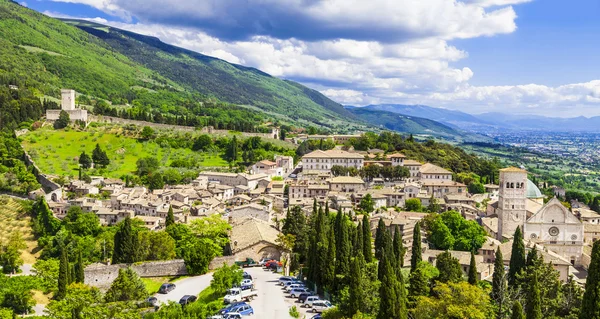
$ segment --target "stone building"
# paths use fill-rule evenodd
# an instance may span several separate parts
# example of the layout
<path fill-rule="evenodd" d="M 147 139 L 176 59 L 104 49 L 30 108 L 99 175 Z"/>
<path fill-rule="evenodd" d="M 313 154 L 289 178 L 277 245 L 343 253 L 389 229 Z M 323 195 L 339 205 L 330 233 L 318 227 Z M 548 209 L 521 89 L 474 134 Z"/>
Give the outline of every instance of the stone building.
<path fill-rule="evenodd" d="M 76 108 L 75 102 L 76 96 L 74 90 L 64 89 L 61 92 L 61 110 L 46 110 L 46 119 L 52 121 L 58 120 L 61 111 L 64 111 L 68 113 L 71 121 L 75 121 L 79 120 L 82 121 L 87 122 L 88 118 L 87 110 L 81 109 Z"/>

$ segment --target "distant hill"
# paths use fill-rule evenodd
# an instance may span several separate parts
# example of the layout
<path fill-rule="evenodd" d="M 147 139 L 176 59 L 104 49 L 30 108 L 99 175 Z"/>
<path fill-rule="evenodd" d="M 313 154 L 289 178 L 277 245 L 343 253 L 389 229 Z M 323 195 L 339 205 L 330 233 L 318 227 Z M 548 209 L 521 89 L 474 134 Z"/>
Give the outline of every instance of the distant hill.
<path fill-rule="evenodd" d="M 295 82 L 279 79 L 257 69 L 229 63 L 223 60 L 164 43 L 155 37 L 147 36 L 87 21 L 65 19 L 63 21 L 91 34 L 104 41 L 110 48 L 147 68 L 156 72 L 187 89 L 211 96 L 230 103 L 255 106 L 263 110 L 285 115 L 294 120 L 304 120 L 314 123 L 328 126 L 335 122 L 339 122 L 353 118 L 352 114 L 346 111 L 342 105 L 331 100 L 320 93 Z"/>
<path fill-rule="evenodd" d="M 425 118 L 433 120 L 456 128 L 460 128 L 477 123 L 485 124 L 482 120 L 472 115 L 458 111 L 432 107 L 423 105 L 413 105 L 391 104 L 381 104 L 377 105 L 370 105 L 363 107 L 367 109 L 384 111 Z"/>
<path fill-rule="evenodd" d="M 460 142 L 467 141 L 485 141 L 489 139 L 473 134 L 467 133 L 430 119 L 409 115 L 402 114 L 394 112 L 374 110 L 368 107 L 345 107 L 359 118 L 373 125 L 386 129 L 406 133 L 428 135 L 444 139 L 450 141 Z"/>

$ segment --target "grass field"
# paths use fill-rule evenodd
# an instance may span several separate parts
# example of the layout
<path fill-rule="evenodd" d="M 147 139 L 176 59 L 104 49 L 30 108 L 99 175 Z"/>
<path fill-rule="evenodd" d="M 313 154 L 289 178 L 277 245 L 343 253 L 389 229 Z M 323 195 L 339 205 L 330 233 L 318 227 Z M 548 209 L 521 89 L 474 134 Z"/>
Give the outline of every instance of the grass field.
<path fill-rule="evenodd" d="M 0 243 L 5 242 L 9 238 L 12 233 L 17 232 L 21 234 L 27 245 L 27 249 L 23 251 L 21 256 L 25 264 L 34 264 L 39 254 L 37 251 L 38 246 L 31 229 L 30 222 L 30 218 L 26 213 L 20 203 L 11 198 L 4 196 L 0 196 Z"/>
<path fill-rule="evenodd" d="M 90 157 L 94 148 L 97 143 L 106 151 L 111 163 L 107 168 L 97 172 L 93 171 L 89 175 L 100 175 L 118 178 L 124 175 L 133 173 L 136 169 L 136 161 L 140 158 L 151 156 L 157 158 L 163 166 L 168 166 L 174 159 L 190 159 L 204 167 L 213 167 L 228 166 L 227 162 L 215 153 L 200 153 L 187 149 L 174 149 L 167 147 L 163 147 L 151 141 L 141 141 L 123 135 L 122 129 L 117 127 L 113 128 L 99 127 L 95 128 L 89 128 L 85 131 L 66 130 L 54 130 L 50 128 L 44 128 L 29 133 L 21 137 L 23 147 L 32 157 L 43 173 L 62 176 L 77 176 L 78 162 L 79 156 L 84 150 Z"/>

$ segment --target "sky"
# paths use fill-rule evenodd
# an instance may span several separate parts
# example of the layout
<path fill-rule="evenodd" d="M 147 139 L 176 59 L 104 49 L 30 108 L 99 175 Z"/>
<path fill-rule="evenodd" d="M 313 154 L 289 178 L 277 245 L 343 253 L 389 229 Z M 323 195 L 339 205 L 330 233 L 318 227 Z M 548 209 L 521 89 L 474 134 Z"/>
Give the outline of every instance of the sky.
<path fill-rule="evenodd" d="M 164 42 L 223 59 L 229 62 L 254 67 L 278 77 L 293 80 L 318 90 L 334 100 L 345 105 L 392 104 L 419 104 L 458 110 L 470 113 L 498 112 L 520 114 L 536 114 L 557 117 L 600 116 L 600 40 L 600 0 L 260 0 L 27 0 L 21 4 L 51 16 L 83 18 L 139 33 L 158 37 Z"/>

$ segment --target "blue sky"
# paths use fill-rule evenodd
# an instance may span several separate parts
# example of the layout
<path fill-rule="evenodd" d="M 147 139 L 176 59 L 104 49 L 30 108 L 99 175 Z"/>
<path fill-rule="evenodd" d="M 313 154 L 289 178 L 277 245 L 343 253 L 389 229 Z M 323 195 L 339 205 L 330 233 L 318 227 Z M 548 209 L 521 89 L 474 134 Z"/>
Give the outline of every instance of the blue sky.
<path fill-rule="evenodd" d="M 166 42 L 237 63 L 258 68 L 275 76 L 295 80 L 319 90 L 340 103 L 358 105 L 386 103 L 419 104 L 456 109 L 472 113 L 505 112 L 559 116 L 600 115 L 600 64 L 596 61 L 600 53 L 600 44 L 597 39 L 600 32 L 600 0 L 561 1 L 555 0 L 266 0 L 259 1 L 219 0 L 28 0 L 26 6 L 53 16 L 86 18 L 136 32 L 156 36 Z"/>

